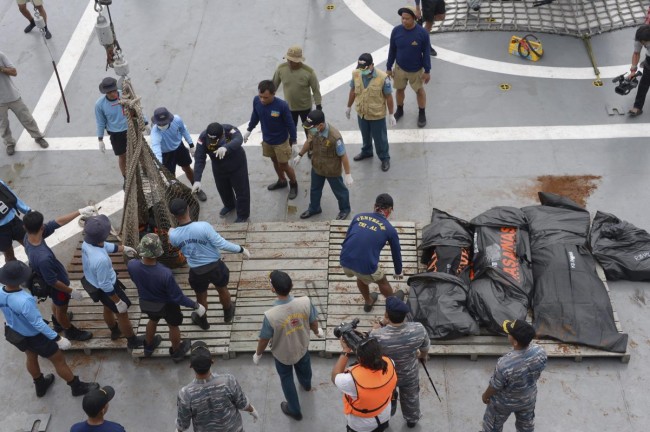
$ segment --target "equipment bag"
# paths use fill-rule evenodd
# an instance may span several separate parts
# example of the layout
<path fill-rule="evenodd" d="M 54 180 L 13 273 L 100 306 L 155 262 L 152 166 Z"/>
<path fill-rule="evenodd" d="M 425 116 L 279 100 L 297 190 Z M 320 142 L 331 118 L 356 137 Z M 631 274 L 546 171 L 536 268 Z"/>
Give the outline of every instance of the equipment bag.
<path fill-rule="evenodd" d="M 510 40 L 509 45 L 509 54 L 537 62 L 543 55 L 543 49 L 541 41 L 533 34 L 528 34 L 523 37 L 513 35 Z"/>
<path fill-rule="evenodd" d="M 4 216 L 12 209 L 16 209 L 17 202 L 17 198 L 4 184 L 0 183 L 0 216 Z"/>
<path fill-rule="evenodd" d="M 5 339 L 10 343 L 14 345 L 19 348 L 25 343 L 26 337 L 12 329 L 11 327 L 6 324 L 4 329 L 5 335 Z"/>
<path fill-rule="evenodd" d="M 32 270 L 32 274 L 26 283 L 26 286 L 29 290 L 32 295 L 37 298 L 39 302 L 45 301 L 51 294 L 53 288 L 46 283 L 42 278 L 36 271 Z"/>
<path fill-rule="evenodd" d="M 93 285 L 89 283 L 85 277 L 86 276 L 82 277 L 81 282 L 82 286 L 87 293 L 88 293 L 90 297 L 94 302 L 98 302 L 100 298 L 100 290 Z"/>

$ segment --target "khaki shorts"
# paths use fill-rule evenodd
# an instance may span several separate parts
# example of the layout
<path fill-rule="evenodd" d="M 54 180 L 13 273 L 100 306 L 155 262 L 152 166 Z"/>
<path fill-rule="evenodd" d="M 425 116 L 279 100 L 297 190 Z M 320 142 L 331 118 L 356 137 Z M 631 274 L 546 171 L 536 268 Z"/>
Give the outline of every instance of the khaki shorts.
<path fill-rule="evenodd" d="M 274 158 L 280 163 L 287 163 L 291 158 L 292 150 L 288 140 L 283 143 L 276 145 L 271 145 L 265 142 L 262 142 L 263 156 L 267 157 Z"/>
<path fill-rule="evenodd" d="M 33 3 L 35 7 L 36 6 L 42 6 L 43 4 L 43 0 L 17 0 L 17 4 L 20 5 L 24 5 L 29 1 Z"/>
<path fill-rule="evenodd" d="M 370 275 L 364 275 L 356 272 L 348 268 L 342 267 L 343 270 L 346 276 L 351 277 L 355 277 L 363 282 L 368 285 L 372 283 L 376 283 L 384 278 L 385 276 L 381 268 L 379 266 L 376 272 Z"/>
<path fill-rule="evenodd" d="M 394 79 L 394 88 L 397 90 L 401 90 L 405 89 L 408 83 L 412 89 L 416 92 L 423 87 L 422 76 L 424 69 L 420 69 L 419 71 L 415 72 L 407 72 L 403 70 L 395 63 L 393 81 Z"/>

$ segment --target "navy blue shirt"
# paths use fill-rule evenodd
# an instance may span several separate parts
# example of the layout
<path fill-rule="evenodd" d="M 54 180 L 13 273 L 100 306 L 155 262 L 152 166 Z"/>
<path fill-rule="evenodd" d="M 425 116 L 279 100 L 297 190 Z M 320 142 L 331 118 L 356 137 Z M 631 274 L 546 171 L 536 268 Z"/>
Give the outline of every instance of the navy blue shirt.
<path fill-rule="evenodd" d="M 89 425 L 86 421 L 74 424 L 71 428 L 69 432 L 125 432 L 124 427 L 117 423 L 105 420 L 101 425 Z"/>
<path fill-rule="evenodd" d="M 162 303 L 172 303 L 184 306 L 190 308 L 196 308 L 196 303 L 184 295 L 173 276 L 171 270 L 162 264 L 158 263 L 154 266 L 146 265 L 140 260 L 130 260 L 127 265 L 128 271 L 131 278 L 137 287 L 140 300 Z"/>
<path fill-rule="evenodd" d="M 24 245 L 29 262 L 30 267 L 40 275 L 47 285 L 53 287 L 59 280 L 67 286 L 70 282 L 64 266 L 56 257 L 53 252 L 45 242 L 45 238 L 49 237 L 57 229 L 61 226 L 55 221 L 49 221 L 44 225 L 43 239 L 39 245 L 32 245 L 28 240 L 27 234 L 24 239 Z"/>
<path fill-rule="evenodd" d="M 297 143 L 297 137 L 296 126 L 293 121 L 288 104 L 283 100 L 276 97 L 269 105 L 263 105 L 258 95 L 254 97 L 253 104 L 253 110 L 247 130 L 252 131 L 260 121 L 263 138 L 263 141 L 270 145 L 276 145 L 284 143 L 288 137 L 291 143 Z"/>
<path fill-rule="evenodd" d="M 243 139 L 241 132 L 234 126 L 227 124 L 222 124 L 224 133 L 220 140 L 214 145 L 210 143 L 206 129 L 201 133 L 197 142 L 195 155 L 194 174 L 194 180 L 199 182 L 201 181 L 207 158 L 209 156 L 211 160 L 214 176 L 231 174 L 242 168 L 247 168 L 247 163 L 245 151 L 242 147 Z M 227 151 L 223 159 L 219 159 L 216 155 L 216 150 L 221 147 L 225 147 Z"/>
<path fill-rule="evenodd" d="M 386 68 L 389 72 L 396 61 L 400 68 L 407 72 L 416 72 L 423 68 L 425 73 L 429 73 L 431 68 L 430 53 L 430 40 L 428 32 L 421 26 L 417 25 L 412 29 L 408 30 L 402 25 L 398 25 L 393 30 L 390 38 L 389 51 Z"/>
<path fill-rule="evenodd" d="M 362 213 L 355 216 L 351 222 L 341 249 L 340 260 L 340 265 L 363 275 L 370 275 L 377 271 L 381 251 L 387 242 L 390 244 L 395 273 L 401 275 L 402 267 L 401 251 L 397 231 L 381 213 Z"/>

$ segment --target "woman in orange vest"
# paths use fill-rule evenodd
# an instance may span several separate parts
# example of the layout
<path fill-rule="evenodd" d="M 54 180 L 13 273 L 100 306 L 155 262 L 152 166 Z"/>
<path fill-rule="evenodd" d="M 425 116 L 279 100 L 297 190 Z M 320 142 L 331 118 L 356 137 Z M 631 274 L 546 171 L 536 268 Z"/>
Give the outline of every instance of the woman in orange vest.
<path fill-rule="evenodd" d="M 390 403 L 397 381 L 397 376 L 393 361 L 387 357 L 382 355 L 380 343 L 374 338 L 370 337 L 361 342 L 356 351 L 358 362 L 346 369 L 348 359 L 353 350 L 341 339 L 343 351 L 333 369 L 331 378 L 336 387 L 343 392 L 344 413 L 347 421 L 347 432 L 381 432 L 388 428 L 390 416 Z"/>

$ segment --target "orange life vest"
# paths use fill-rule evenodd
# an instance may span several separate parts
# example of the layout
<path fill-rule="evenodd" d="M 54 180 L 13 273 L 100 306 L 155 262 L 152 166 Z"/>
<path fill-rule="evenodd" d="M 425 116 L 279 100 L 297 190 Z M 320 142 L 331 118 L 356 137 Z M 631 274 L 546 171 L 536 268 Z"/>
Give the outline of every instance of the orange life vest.
<path fill-rule="evenodd" d="M 383 359 L 388 364 L 387 369 L 385 374 L 380 370 L 376 371 L 362 367 L 358 364 L 349 369 L 357 390 L 357 399 L 355 400 L 347 394 L 343 394 L 344 410 L 345 415 L 352 414 L 359 417 L 369 418 L 378 416 L 382 411 L 391 401 L 392 395 L 397 383 L 397 375 L 392 361 L 387 357 L 383 355 Z"/>

